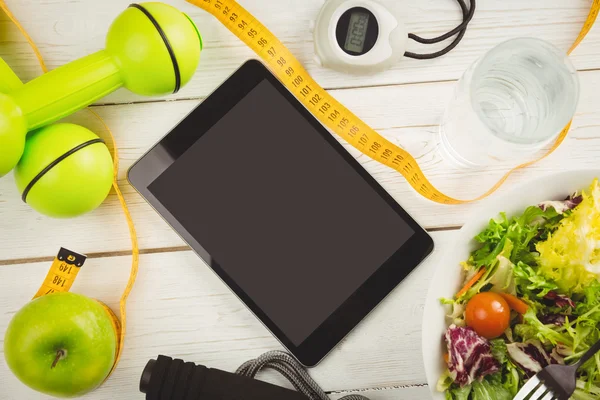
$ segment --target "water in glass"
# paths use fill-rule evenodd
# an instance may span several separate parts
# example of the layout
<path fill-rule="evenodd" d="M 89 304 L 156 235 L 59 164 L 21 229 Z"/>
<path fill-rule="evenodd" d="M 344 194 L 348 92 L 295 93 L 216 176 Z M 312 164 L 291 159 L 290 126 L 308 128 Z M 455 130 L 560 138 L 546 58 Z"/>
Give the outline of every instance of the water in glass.
<path fill-rule="evenodd" d="M 535 152 L 554 140 L 573 117 L 579 97 L 579 83 L 576 71 L 565 54 L 546 42 L 536 39 L 523 38 L 510 40 L 494 48 L 468 69 L 459 82 L 452 100 L 445 113 L 440 129 L 442 148 L 454 161 L 463 166 L 482 166 L 507 162 L 523 161 L 532 157 Z"/>

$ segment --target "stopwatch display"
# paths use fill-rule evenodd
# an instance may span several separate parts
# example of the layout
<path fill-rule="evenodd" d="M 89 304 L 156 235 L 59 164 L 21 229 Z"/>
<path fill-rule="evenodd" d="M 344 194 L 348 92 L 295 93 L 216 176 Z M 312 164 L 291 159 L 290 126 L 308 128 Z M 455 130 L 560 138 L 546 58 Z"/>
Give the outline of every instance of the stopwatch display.
<path fill-rule="evenodd" d="M 341 16 L 336 28 L 336 38 L 339 46 L 348 54 L 355 56 L 359 56 L 368 53 L 374 46 L 378 38 L 379 30 L 379 25 L 374 14 L 367 9 L 362 7 L 355 7 L 347 11 Z"/>
<path fill-rule="evenodd" d="M 314 33 L 317 59 L 320 64 L 327 67 L 345 72 L 356 73 L 364 73 L 375 72 L 386 69 L 397 62 L 405 53 L 408 34 L 399 16 L 377 1 L 371 0 L 328 0 L 322 8 L 315 25 Z"/>

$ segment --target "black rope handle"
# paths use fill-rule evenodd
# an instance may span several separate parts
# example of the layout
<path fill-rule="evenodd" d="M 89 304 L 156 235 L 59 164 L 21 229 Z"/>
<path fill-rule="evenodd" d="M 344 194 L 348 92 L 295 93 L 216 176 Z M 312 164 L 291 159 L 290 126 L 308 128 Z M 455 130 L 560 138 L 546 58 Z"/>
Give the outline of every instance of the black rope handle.
<path fill-rule="evenodd" d="M 449 32 L 440 36 L 431 39 L 423 38 L 413 33 L 409 33 L 409 38 L 419 43 L 426 44 L 432 44 L 439 43 L 450 38 L 455 35 L 457 35 L 453 42 L 443 49 L 434 53 L 422 54 L 407 52 L 403 55 L 407 57 L 417 59 L 433 59 L 445 55 L 456 47 L 462 40 L 466 32 L 467 28 L 473 17 L 476 7 L 476 0 L 470 0 L 470 8 L 468 8 L 464 0 L 457 0 L 461 8 L 463 16 L 463 22 L 455 28 Z"/>

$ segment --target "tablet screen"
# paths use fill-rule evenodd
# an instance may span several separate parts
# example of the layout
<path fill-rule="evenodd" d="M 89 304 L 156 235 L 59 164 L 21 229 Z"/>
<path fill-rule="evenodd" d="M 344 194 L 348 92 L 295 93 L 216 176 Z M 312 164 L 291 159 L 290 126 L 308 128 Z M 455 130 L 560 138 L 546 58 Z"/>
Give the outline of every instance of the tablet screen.
<path fill-rule="evenodd" d="M 408 240 L 416 233 L 397 213 L 268 80 L 263 80 L 147 187 L 153 195 L 210 255 L 212 259 L 297 347 L 302 343 Z"/>

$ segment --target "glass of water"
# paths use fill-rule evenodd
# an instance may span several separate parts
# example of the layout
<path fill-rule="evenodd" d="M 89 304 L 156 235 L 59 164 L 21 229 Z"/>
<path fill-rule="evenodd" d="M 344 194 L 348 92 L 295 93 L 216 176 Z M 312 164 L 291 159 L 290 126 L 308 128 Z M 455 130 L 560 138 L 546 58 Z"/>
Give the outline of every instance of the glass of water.
<path fill-rule="evenodd" d="M 574 116 L 579 97 L 579 81 L 577 73 L 566 54 L 545 41 L 529 38 L 520 38 L 504 42 L 491 50 L 469 68 L 459 82 L 452 100 L 446 110 L 440 129 L 441 148 L 459 165 L 469 167 L 525 161 L 532 158 L 535 153 L 556 138 Z"/>

